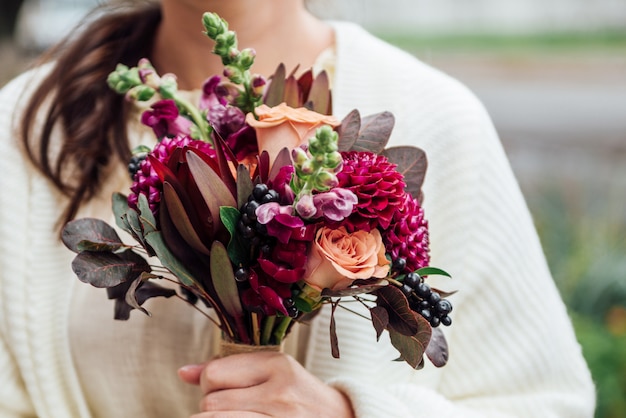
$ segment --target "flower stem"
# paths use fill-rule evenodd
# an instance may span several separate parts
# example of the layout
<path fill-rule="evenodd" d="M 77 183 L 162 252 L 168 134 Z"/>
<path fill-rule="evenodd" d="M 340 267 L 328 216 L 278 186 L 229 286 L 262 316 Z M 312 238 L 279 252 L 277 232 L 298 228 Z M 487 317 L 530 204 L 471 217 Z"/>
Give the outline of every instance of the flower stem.
<path fill-rule="evenodd" d="M 286 335 L 287 330 L 292 321 L 292 318 L 288 316 L 284 316 L 286 317 L 283 317 L 280 323 L 274 332 L 274 336 L 276 340 L 276 344 L 281 344 Z"/>
<path fill-rule="evenodd" d="M 261 337 L 261 345 L 268 345 L 269 343 L 276 319 L 276 318 L 275 314 L 274 316 L 269 316 L 264 320 L 263 329 Z"/>

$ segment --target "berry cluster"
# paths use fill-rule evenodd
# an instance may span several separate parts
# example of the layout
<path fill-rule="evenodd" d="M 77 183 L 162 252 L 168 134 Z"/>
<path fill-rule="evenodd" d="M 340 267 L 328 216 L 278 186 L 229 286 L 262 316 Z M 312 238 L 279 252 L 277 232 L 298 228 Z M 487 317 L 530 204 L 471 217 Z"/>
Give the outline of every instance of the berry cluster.
<path fill-rule="evenodd" d="M 134 180 L 135 175 L 139 170 L 142 163 L 146 158 L 148 154 L 142 154 L 138 155 L 133 155 L 131 158 L 127 167 L 132 181 L 133 180 Z"/>
<path fill-rule="evenodd" d="M 441 297 L 440 293 L 434 290 L 415 272 L 411 272 L 405 276 L 401 289 L 408 299 L 410 308 L 429 321 L 432 327 L 437 327 L 441 324 L 445 326 L 451 325 L 452 320 L 448 314 L 452 311 L 452 305 L 449 300 Z"/>
<path fill-rule="evenodd" d="M 269 189 L 267 185 L 261 183 L 254 186 L 253 190 L 246 203 L 244 203 L 240 209 L 241 216 L 237 227 L 239 232 L 244 239 L 249 240 L 253 246 L 260 246 L 267 237 L 267 230 L 265 225 L 257 222 L 256 209 L 263 204 L 273 202 L 279 202 L 280 198 L 277 192 L 273 189 Z"/>

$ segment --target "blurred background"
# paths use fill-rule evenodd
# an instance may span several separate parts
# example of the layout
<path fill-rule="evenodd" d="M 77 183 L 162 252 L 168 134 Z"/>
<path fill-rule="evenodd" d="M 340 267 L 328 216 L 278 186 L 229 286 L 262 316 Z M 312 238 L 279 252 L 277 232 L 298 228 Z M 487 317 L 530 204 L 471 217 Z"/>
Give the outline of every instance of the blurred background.
<path fill-rule="evenodd" d="M 555 280 L 567 305 L 598 389 L 597 418 L 626 418 L 626 0 L 317 0 L 310 5 L 320 16 L 358 21 L 376 34 L 459 79 L 469 86 L 484 103 L 492 117 L 534 217 Z M 2 0 L 0 7 L 0 86 L 29 65 L 36 55 L 72 28 L 100 0 Z"/>

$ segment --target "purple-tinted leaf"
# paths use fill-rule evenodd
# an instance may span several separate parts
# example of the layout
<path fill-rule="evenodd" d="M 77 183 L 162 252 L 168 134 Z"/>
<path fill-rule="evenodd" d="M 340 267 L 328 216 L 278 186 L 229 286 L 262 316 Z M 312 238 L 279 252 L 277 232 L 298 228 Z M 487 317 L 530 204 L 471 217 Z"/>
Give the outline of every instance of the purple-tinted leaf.
<path fill-rule="evenodd" d="M 222 181 L 230 191 L 231 195 L 236 195 L 236 181 L 232 173 L 230 165 L 224 151 L 230 149 L 221 136 L 214 130 L 214 138 L 215 148 L 214 146 L 217 161 Z M 237 161 L 235 157 L 231 155 L 231 161 Z"/>
<path fill-rule="evenodd" d="M 133 281 L 127 281 L 115 287 L 107 289 L 109 299 L 115 300 L 114 319 L 119 320 L 128 320 L 130 316 L 130 311 L 135 307 L 128 304 L 126 300 L 130 288 L 135 282 L 140 283 L 134 291 L 134 299 L 137 305 L 141 306 L 147 299 L 154 297 L 164 297 L 168 298 L 176 294 L 175 290 L 166 288 L 154 283 L 147 281 L 147 277 L 159 277 L 145 273 L 141 275 L 144 279 L 138 278 Z"/>
<path fill-rule="evenodd" d="M 155 297 L 164 297 L 168 298 L 177 294 L 175 290 L 166 288 L 154 283 L 146 282 L 151 278 L 156 276 L 142 274 L 134 280 L 131 283 L 125 295 L 124 301 L 132 308 L 137 309 L 149 316 L 152 316 L 146 309 L 142 307 L 143 303 L 150 298 Z"/>
<path fill-rule="evenodd" d="M 72 268 L 74 272 L 82 282 L 90 284 L 95 287 L 102 288 L 106 288 L 115 286 L 129 279 L 133 278 L 135 263 L 124 259 L 118 255 L 108 252 L 94 252 L 86 251 L 78 254 L 74 259 L 72 263 Z"/>
<path fill-rule="evenodd" d="M 280 171 L 281 168 L 292 164 L 291 155 L 290 151 L 285 147 L 280 150 L 275 159 L 270 171 L 268 175 L 268 180 L 270 181 L 274 180 Z"/>
<path fill-rule="evenodd" d="M 270 81 L 265 94 L 264 103 L 268 106 L 273 107 L 278 105 L 283 102 L 285 86 L 286 70 L 285 65 L 281 63 L 277 68 L 274 74 L 270 77 Z"/>
<path fill-rule="evenodd" d="M 360 295 L 371 293 L 379 289 L 388 285 L 390 283 L 384 279 L 375 279 L 374 281 L 348 288 L 339 290 L 323 289 L 322 296 L 327 297 L 344 297 Z"/>
<path fill-rule="evenodd" d="M 431 328 L 427 321 L 420 316 L 416 314 L 415 315 L 420 323 L 419 330 L 415 335 L 409 336 L 403 334 L 395 330 L 389 329 L 389 333 L 392 345 L 400 352 L 401 358 L 414 368 L 419 368 L 423 363 L 423 356 L 429 343 L 431 335 Z"/>
<path fill-rule="evenodd" d="M 448 358 L 448 347 L 447 342 L 443 333 L 440 328 L 433 328 L 431 337 L 425 352 L 427 356 L 430 360 L 436 367 L 440 367 L 444 366 L 447 362 Z"/>
<path fill-rule="evenodd" d="M 251 179 L 249 170 L 244 164 L 240 164 L 237 168 L 237 207 L 240 208 L 246 203 L 248 198 L 252 192 L 254 185 Z"/>
<path fill-rule="evenodd" d="M 289 76 L 285 81 L 285 87 L 283 101 L 289 106 L 293 108 L 297 108 L 302 105 L 301 101 L 300 92 L 298 86 L 297 80 L 293 76 Z"/>
<path fill-rule="evenodd" d="M 217 173 L 207 164 L 193 151 L 187 151 L 187 160 L 189 168 L 199 190 L 209 210 L 214 221 L 214 236 L 219 232 L 221 225 L 219 221 L 219 208 L 222 206 L 229 206 L 236 207 L 237 203 L 231 192 Z"/>
<path fill-rule="evenodd" d="M 393 114 L 389 112 L 383 112 L 362 118 L 359 136 L 356 142 L 351 149 L 355 151 L 366 151 L 378 154 L 382 153 L 388 141 L 394 126 L 395 122 Z"/>
<path fill-rule="evenodd" d="M 394 286 L 386 286 L 376 291 L 377 299 L 377 305 L 386 309 L 389 315 L 389 328 L 394 330 L 404 335 L 409 336 L 416 334 L 418 330 L 418 324 L 415 313 L 410 308 L 406 297 L 401 290 Z"/>
<path fill-rule="evenodd" d="M 427 162 L 426 153 L 422 150 L 418 148 L 409 146 L 401 146 L 397 147 L 392 147 L 384 150 L 382 154 L 388 158 L 389 160 L 397 165 L 397 171 L 404 175 L 404 180 L 406 184 L 406 191 L 416 198 L 420 195 L 421 190 L 424 180 L 427 168 Z"/>
<path fill-rule="evenodd" d="M 76 253 L 80 252 L 79 244 L 86 242 L 90 242 L 96 244 L 101 244 L 113 248 L 119 249 L 125 247 L 116 231 L 112 227 L 102 220 L 93 218 L 82 218 L 68 222 L 64 227 L 62 231 L 62 240 L 66 247 Z M 103 251 L 111 251 L 109 248 Z"/>
<path fill-rule="evenodd" d="M 163 192 L 164 200 L 173 223 L 184 240 L 193 248 L 197 251 L 208 256 L 210 254 L 209 250 L 204 244 L 196 232 L 182 203 L 176 192 L 170 183 L 166 182 L 163 185 Z"/>
<path fill-rule="evenodd" d="M 336 324 L 334 315 L 339 302 L 340 301 L 336 301 L 331 304 L 332 307 L 330 321 L 330 339 L 331 351 L 333 358 L 340 358 L 340 353 L 337 334 L 336 329 Z"/>
<path fill-rule="evenodd" d="M 370 311 L 372 322 L 377 334 L 377 341 L 378 341 L 383 332 L 387 327 L 389 323 L 389 315 L 386 309 L 380 306 L 376 306 L 372 308 L 371 307 Z"/>
<path fill-rule="evenodd" d="M 331 99 L 330 94 L 329 78 L 326 72 L 322 71 L 313 80 L 307 101 L 312 104 L 312 110 L 318 113 L 327 114 Z"/>
<path fill-rule="evenodd" d="M 303 98 L 309 97 L 314 79 L 312 69 L 309 69 L 298 77 L 298 86 Z"/>
<path fill-rule="evenodd" d="M 269 153 L 265 150 L 259 155 L 257 155 L 257 169 L 258 175 L 262 183 L 266 183 L 269 177 L 270 165 L 270 160 Z"/>
<path fill-rule="evenodd" d="M 339 137 L 338 144 L 339 151 L 348 151 L 352 149 L 358 138 L 361 125 L 361 118 L 358 110 L 354 109 L 342 120 L 341 124 L 337 129 Z"/>

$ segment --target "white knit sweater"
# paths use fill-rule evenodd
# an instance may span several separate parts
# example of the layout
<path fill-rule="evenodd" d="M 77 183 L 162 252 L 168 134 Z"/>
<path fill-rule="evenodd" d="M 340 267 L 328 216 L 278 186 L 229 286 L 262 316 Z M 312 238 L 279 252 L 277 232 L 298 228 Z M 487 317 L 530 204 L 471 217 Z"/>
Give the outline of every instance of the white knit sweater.
<path fill-rule="evenodd" d="M 312 325 L 305 366 L 313 373 L 349 394 L 358 417 L 592 417 L 594 406 L 594 387 L 562 302 L 550 276 L 532 221 L 490 120 L 479 102 L 460 84 L 402 52 L 378 40 L 352 24 L 336 23 L 337 55 L 333 111 L 340 118 L 356 107 L 365 115 L 385 110 L 394 112 L 397 122 L 390 145 L 409 144 L 425 148 L 430 162 L 425 185 L 425 208 L 430 224 L 433 265 L 446 269 L 455 278 L 441 285 L 460 290 L 454 297 L 453 325 L 445 330 L 450 348 L 450 362 L 443 368 L 414 371 L 404 363 L 391 362 L 398 355 L 386 340 L 376 343 L 369 323 L 342 311 L 337 314 L 342 360 L 332 359 L 328 342 L 329 315 L 321 314 Z M 74 276 L 69 266 L 73 255 L 59 242 L 55 225 L 65 201 L 24 159 L 10 126 L 25 89 L 37 73 L 30 72 L 4 87 L 0 97 L 0 417 L 90 417 L 96 415 L 86 398 L 73 359 L 68 330 Z M 123 189 L 122 183 L 112 182 L 99 201 L 85 208 L 83 214 L 106 214 L 111 189 Z M 140 321 L 131 320 L 124 325 L 139 328 Z M 119 373 L 129 373 L 118 363 Z M 125 401 L 111 398 L 110 403 Z"/>

